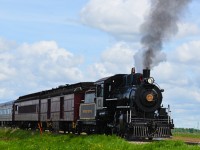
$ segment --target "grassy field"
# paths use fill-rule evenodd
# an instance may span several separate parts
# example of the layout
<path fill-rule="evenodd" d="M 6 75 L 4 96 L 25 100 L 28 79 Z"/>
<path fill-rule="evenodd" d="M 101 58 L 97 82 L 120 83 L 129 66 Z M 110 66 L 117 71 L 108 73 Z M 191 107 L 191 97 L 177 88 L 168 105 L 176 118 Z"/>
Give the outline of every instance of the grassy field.
<path fill-rule="evenodd" d="M 191 133 L 193 134 L 189 133 L 174 133 L 173 136 L 178 137 L 176 136 L 181 137 L 197 138 L 200 139 L 200 133 Z"/>
<path fill-rule="evenodd" d="M 92 135 L 88 136 L 84 135 L 79 136 L 70 134 L 57 134 L 45 133 L 41 135 L 36 131 L 26 131 L 14 129 L 0 129 L 0 149 L 3 150 L 63 150 L 67 149 L 74 150 L 125 150 L 131 150 L 135 149 L 140 150 L 164 150 L 162 149 L 169 150 L 186 150 L 184 149 L 193 150 L 199 150 L 200 146 L 196 145 L 196 146 L 187 145 L 180 141 L 161 141 L 144 144 L 136 144 L 130 143 L 125 140 L 115 136 L 96 135 Z"/>

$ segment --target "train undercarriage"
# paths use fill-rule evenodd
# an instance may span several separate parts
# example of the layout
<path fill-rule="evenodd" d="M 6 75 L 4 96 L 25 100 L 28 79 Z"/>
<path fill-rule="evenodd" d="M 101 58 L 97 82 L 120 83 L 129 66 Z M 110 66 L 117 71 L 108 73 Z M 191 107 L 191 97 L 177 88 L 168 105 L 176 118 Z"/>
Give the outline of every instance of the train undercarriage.
<path fill-rule="evenodd" d="M 163 138 L 169 138 L 172 136 L 171 129 L 174 127 L 173 122 L 174 121 L 169 118 L 162 118 L 164 119 L 156 118 L 136 118 L 128 116 L 126 114 L 123 114 L 119 115 L 114 115 L 118 117 L 110 117 L 112 118 L 116 118 L 113 120 L 109 120 L 111 121 L 105 120 L 101 120 L 98 118 L 95 120 L 86 119 L 78 120 L 77 131 L 80 135 L 81 132 L 85 132 L 88 134 L 93 134 L 91 133 L 98 134 L 105 134 L 109 135 L 114 134 L 127 139 L 130 140 L 146 139 Z"/>

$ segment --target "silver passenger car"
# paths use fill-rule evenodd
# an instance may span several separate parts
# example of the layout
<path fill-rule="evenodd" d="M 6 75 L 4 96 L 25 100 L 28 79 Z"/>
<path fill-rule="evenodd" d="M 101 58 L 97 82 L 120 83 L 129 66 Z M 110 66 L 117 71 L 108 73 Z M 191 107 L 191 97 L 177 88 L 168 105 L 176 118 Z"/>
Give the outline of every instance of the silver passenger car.
<path fill-rule="evenodd" d="M 79 83 L 68 85 L 61 86 L 48 90 L 30 94 L 19 97 L 14 103 L 14 115 L 13 120 L 18 127 L 23 128 L 32 128 L 30 129 L 36 128 L 40 126 L 43 130 L 47 129 L 48 130 L 57 130 L 55 131 L 62 130 L 68 132 L 72 132 L 75 127 L 76 122 L 79 117 L 79 107 L 81 102 L 84 98 L 85 92 L 94 86 L 93 82 L 79 82 Z"/>
<path fill-rule="evenodd" d="M 0 106 L 0 126 L 4 126 L 11 125 L 13 120 L 12 119 L 13 114 L 12 109 L 13 111 L 13 105 L 14 101 L 8 101 L 10 102 L 1 103 Z"/>

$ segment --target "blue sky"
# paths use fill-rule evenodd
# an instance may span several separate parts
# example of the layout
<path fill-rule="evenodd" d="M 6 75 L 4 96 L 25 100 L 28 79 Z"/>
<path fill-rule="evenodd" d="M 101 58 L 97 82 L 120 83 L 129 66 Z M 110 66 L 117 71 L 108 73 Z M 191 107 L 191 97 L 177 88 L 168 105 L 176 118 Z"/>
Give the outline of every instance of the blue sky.
<path fill-rule="evenodd" d="M 15 99 L 22 95 L 59 86 L 63 84 L 72 83 L 83 81 L 95 81 L 100 78 L 118 73 L 130 73 L 131 66 L 135 66 L 134 57 L 141 49 L 140 38 L 141 40 L 140 26 L 148 15 L 150 4 L 150 0 L 81 0 L 72 1 L 62 0 L 57 1 L 53 0 L 49 1 L 29 0 L 30 1 L 20 0 L 0 0 L 0 64 L 1 68 L 0 73 L 0 102 L 4 102 Z M 200 121 L 200 81 L 199 83 L 200 70 L 199 66 L 200 62 L 200 21 L 199 17 L 200 11 L 200 2 L 197 0 L 193 0 L 189 5 L 177 24 L 179 29 L 178 33 L 169 40 L 164 43 L 162 54 L 157 57 L 166 56 L 166 60 L 159 63 L 151 71 L 156 81 L 161 87 L 165 89 L 163 101 L 164 105 L 171 104 L 172 114 L 176 127 L 196 127 Z"/>

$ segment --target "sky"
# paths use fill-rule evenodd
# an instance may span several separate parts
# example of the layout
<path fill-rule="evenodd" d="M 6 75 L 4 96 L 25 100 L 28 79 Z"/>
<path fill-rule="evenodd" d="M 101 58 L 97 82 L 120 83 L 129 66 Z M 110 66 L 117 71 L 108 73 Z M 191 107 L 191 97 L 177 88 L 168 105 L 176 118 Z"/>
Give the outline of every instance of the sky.
<path fill-rule="evenodd" d="M 0 98 L 0 102 L 5 102 L 16 99 L 20 96 L 27 94 L 57 87 L 60 85 L 91 81 L 96 81 L 101 78 L 112 75 L 122 73 L 130 73 L 132 67 L 135 66 L 134 56 L 141 51 L 142 47 L 140 43 L 141 37 L 141 25 L 148 16 L 150 9 L 150 0 L 78 0 L 74 1 L 64 0 L 53 0 L 49 1 L 45 0 L 0 0 Z M 200 75 L 200 49 L 200 20 L 199 16 L 200 12 L 200 0 L 192 0 L 179 19 L 177 24 L 178 28 L 178 33 L 169 39 L 165 40 L 163 47 L 162 52 L 166 57 L 165 61 L 161 62 L 151 69 L 151 75 L 160 87 L 166 91 L 163 94 L 163 103 L 166 108 L 170 104 L 172 118 L 174 119 L 175 127 L 194 128 L 200 128 L 200 83 L 199 79 Z"/>

